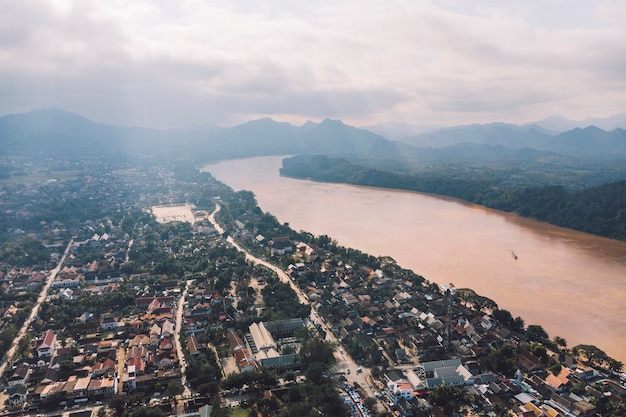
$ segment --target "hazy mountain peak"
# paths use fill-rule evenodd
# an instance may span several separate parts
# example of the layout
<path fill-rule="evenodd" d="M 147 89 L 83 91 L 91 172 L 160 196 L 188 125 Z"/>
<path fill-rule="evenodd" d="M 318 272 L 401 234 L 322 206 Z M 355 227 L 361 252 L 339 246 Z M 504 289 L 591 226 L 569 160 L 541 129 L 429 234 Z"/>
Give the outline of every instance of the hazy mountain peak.
<path fill-rule="evenodd" d="M 320 126 L 346 126 L 341 120 L 335 119 L 325 118 L 320 124 Z"/>
<path fill-rule="evenodd" d="M 265 117 L 257 119 L 251 120 L 240 125 L 240 126 L 245 125 L 267 125 L 278 124 L 281 122 L 278 122 L 269 117 Z"/>
<path fill-rule="evenodd" d="M 320 123 L 308 122 L 301 126 L 296 126 L 266 117 L 228 128 L 206 127 L 202 129 L 161 130 L 118 127 L 94 122 L 80 115 L 56 108 L 46 109 L 36 109 L 28 113 L 0 117 L 0 152 L 29 153 L 40 152 L 61 153 L 128 152 L 171 152 L 174 147 L 180 155 L 187 154 L 199 158 L 205 153 L 214 158 L 220 155 L 229 157 L 279 154 L 310 153 L 352 153 L 382 155 L 400 155 L 413 153 L 410 145 L 422 148 L 440 148 L 461 143 L 485 144 L 516 149 L 529 148 L 575 156 L 590 155 L 600 156 L 604 155 L 617 156 L 626 155 L 626 130 L 618 129 L 608 132 L 600 126 L 584 126 L 556 135 L 544 133 L 537 125 L 518 126 L 505 123 L 478 124 L 453 127 L 405 138 L 402 143 L 389 141 L 380 135 L 371 131 L 344 124 L 341 120 L 325 119 Z M 553 120 L 564 120 L 560 116 Z"/>
<path fill-rule="evenodd" d="M 8 115 L 0 118 L 0 124 L 3 128 L 12 129 L 16 132 L 28 133 L 55 131 L 57 132 L 73 130 L 74 131 L 88 129 L 95 126 L 105 126 L 75 113 L 56 108 L 49 108 L 47 109 L 35 109 L 25 113 Z"/>
<path fill-rule="evenodd" d="M 26 117 L 30 118 L 34 120 L 42 120 L 46 119 L 51 120 L 79 120 L 84 122 L 97 123 L 85 117 L 75 113 L 58 108 L 53 107 L 51 108 L 42 108 L 34 109 L 26 113 L 10 115 L 6 117 L 14 116 L 15 117 Z"/>
<path fill-rule="evenodd" d="M 582 129 L 583 131 L 588 132 L 598 132 L 603 131 L 601 132 L 606 132 L 605 130 L 598 127 L 594 125 L 590 125 L 583 128 Z"/>
<path fill-rule="evenodd" d="M 548 130 L 559 133 L 575 129 L 576 128 L 584 128 L 593 125 L 603 130 L 610 131 L 620 127 L 622 128 L 626 128 L 626 112 L 620 113 L 604 118 L 590 117 L 580 121 L 569 119 L 559 115 L 555 115 L 530 123 L 525 124 L 524 126 L 535 125 Z"/>
<path fill-rule="evenodd" d="M 587 118 L 581 122 L 585 125 L 594 125 L 604 130 L 609 131 L 619 128 L 626 128 L 626 112 L 616 114 L 612 115 L 605 118 L 595 118 L 597 117 Z"/>

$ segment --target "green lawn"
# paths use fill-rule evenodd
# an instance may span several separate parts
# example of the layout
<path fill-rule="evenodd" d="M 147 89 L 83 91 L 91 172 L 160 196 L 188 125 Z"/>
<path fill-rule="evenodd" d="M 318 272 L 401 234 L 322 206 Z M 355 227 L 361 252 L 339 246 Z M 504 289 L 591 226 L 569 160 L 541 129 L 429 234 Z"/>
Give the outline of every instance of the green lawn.
<path fill-rule="evenodd" d="M 249 410 L 246 410 L 240 407 L 234 407 L 233 409 L 232 407 L 232 412 L 231 417 L 248 417 Z"/>

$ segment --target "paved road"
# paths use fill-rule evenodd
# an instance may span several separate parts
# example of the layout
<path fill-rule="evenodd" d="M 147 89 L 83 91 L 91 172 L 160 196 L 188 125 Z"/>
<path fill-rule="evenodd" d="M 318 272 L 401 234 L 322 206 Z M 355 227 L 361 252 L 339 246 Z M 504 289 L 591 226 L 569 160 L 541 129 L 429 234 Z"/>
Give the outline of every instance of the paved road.
<path fill-rule="evenodd" d="M 371 387 L 371 374 L 370 369 L 364 367 L 359 371 L 360 367 L 346 351 L 342 348 L 337 348 L 334 353 L 337 363 L 334 371 L 341 372 L 346 372 L 345 376 L 349 383 L 357 382 L 365 391 L 368 396 L 375 397 L 375 394 Z M 310 304 L 308 298 L 304 293 L 291 279 L 287 273 L 278 267 L 249 253 L 239 245 L 229 236 L 226 240 L 240 251 L 244 252 L 247 260 L 253 263 L 262 265 L 274 271 L 278 276 L 281 281 L 290 285 L 297 295 L 301 304 Z M 325 330 L 326 337 L 326 341 L 341 346 L 328 324 L 322 319 L 313 307 L 311 311 L 310 319 L 317 327 Z M 219 233 L 223 234 L 224 230 L 215 220 L 215 215 L 221 208 L 219 204 L 216 204 L 216 209 L 209 215 L 208 219 Z M 347 373 L 349 369 L 351 373 Z"/>
<path fill-rule="evenodd" d="M 30 325 L 39 312 L 41 304 L 45 301 L 49 290 L 57 275 L 61 269 L 64 262 L 73 244 L 73 239 L 71 239 L 66 248 L 62 257 L 55 268 L 51 271 L 45 284 L 41 291 L 36 303 L 33 307 L 29 316 L 18 333 L 10 349 L 5 354 L 0 365 L 0 376 L 4 373 L 6 367 L 12 358 L 18 348 L 19 342 L 25 335 Z"/>

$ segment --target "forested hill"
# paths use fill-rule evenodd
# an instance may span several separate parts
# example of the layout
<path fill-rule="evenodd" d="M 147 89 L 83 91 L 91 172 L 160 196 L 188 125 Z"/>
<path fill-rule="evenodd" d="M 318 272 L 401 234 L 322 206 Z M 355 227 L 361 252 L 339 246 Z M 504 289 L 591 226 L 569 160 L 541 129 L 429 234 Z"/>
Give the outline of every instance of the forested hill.
<path fill-rule="evenodd" d="M 496 209 L 514 213 L 556 225 L 619 240 L 626 241 L 626 180 L 618 181 L 571 191 L 560 185 L 526 185 L 504 184 L 500 179 L 483 176 L 476 178 L 451 170 L 447 172 L 400 173 L 372 168 L 351 162 L 346 159 L 318 155 L 316 156 L 305 155 L 284 159 L 281 175 L 297 178 L 304 178 L 322 181 L 407 190 L 449 196 Z"/>

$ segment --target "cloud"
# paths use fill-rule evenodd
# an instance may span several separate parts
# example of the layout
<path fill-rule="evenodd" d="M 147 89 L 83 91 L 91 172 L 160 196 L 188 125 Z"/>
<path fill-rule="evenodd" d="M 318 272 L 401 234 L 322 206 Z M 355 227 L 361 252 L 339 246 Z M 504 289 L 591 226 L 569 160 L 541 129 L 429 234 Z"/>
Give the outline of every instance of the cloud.
<path fill-rule="evenodd" d="M 557 113 L 570 117 L 605 116 L 626 109 L 626 45 L 625 8 L 620 1 L 560 1 L 496 2 L 434 1 L 430 2 L 380 1 L 317 2 L 261 1 L 208 2 L 199 0 L 159 1 L 34 0 L 23 2 L 0 0 L 3 11 L 0 22 L 0 113 L 23 111 L 36 107 L 60 106 L 103 122 L 164 127 L 211 121 L 229 125 L 252 117 L 271 116 L 296 120 L 338 118 L 357 124 L 390 120 L 439 122 L 449 124 L 499 120 L 521 122 Z"/>

